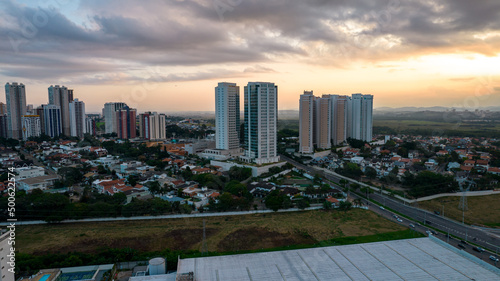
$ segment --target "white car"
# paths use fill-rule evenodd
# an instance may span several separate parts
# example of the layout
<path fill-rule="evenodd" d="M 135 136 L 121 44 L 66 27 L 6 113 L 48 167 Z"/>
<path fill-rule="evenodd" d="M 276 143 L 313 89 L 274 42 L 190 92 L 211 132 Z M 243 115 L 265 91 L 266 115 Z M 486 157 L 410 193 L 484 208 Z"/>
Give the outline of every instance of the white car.
<path fill-rule="evenodd" d="M 426 232 L 428 235 L 432 235 L 432 232 L 428 230 Z"/>
<path fill-rule="evenodd" d="M 491 255 L 489 258 L 494 261 L 497 262 L 499 262 L 500 260 L 495 256 Z"/>
<path fill-rule="evenodd" d="M 398 218 L 397 217 L 397 221 L 401 223 L 403 222 L 402 219 Z"/>

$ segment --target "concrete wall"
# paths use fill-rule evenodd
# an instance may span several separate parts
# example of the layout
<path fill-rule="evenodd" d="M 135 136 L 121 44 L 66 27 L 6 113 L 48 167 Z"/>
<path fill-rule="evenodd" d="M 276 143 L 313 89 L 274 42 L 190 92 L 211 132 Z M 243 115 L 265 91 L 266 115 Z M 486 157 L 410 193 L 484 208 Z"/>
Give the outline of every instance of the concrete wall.
<path fill-rule="evenodd" d="M 231 167 L 235 166 L 238 167 L 251 168 L 252 170 L 252 176 L 255 177 L 268 172 L 270 168 L 275 167 L 280 167 L 286 164 L 286 162 L 280 162 L 273 164 L 262 166 L 256 166 L 240 164 L 232 162 L 224 162 L 213 160 L 211 160 L 210 164 L 214 166 L 218 166 L 222 167 L 223 171 L 228 171 Z"/>

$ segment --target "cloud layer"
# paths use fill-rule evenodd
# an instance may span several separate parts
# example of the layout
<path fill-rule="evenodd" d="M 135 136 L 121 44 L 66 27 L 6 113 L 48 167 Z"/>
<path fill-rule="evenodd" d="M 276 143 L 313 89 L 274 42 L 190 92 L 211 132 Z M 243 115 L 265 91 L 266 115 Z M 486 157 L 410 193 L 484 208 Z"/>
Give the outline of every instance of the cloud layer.
<path fill-rule="evenodd" d="M 330 67 L 348 67 L 349 62 L 403 59 L 424 53 L 446 53 L 469 52 L 492 56 L 500 53 L 500 1 L 477 1 L 457 0 L 435 1 L 363 0 L 348 1 L 344 0 L 331 1 L 323 0 L 304 1 L 298 0 L 210 0 L 118 1 L 81 1 L 76 9 L 69 9 L 66 1 L 49 1 L 50 5 L 39 7 L 36 1 L 21 4 L 12 0 L 4 0 L 0 5 L 0 69 L 0 74 L 6 77 L 24 78 L 38 80 L 84 80 L 90 84 L 95 76 L 94 83 L 105 83 L 107 78 L 111 81 L 121 76 L 128 79 L 141 78 L 141 70 L 148 66 L 191 69 L 191 73 L 166 73 L 166 79 L 196 80 L 211 76 L 197 68 L 225 69 L 229 73 L 238 67 L 238 72 L 266 70 L 266 63 L 293 61 L 308 64 L 320 64 Z"/>

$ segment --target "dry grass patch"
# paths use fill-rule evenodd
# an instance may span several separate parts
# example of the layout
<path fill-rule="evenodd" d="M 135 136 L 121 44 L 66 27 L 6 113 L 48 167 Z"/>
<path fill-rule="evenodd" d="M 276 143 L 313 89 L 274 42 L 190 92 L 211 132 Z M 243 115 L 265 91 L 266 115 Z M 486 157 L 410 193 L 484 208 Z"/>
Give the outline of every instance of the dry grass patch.
<path fill-rule="evenodd" d="M 328 212 L 320 211 L 314 211 L 219 217 L 213 217 L 205 218 L 207 242 L 209 251 L 223 251 L 246 250 L 277 247 L 301 244 L 311 244 L 320 241 L 347 236 L 369 235 L 404 230 L 405 228 L 391 221 L 385 219 L 370 211 L 356 209 L 345 213 L 337 211 Z M 16 233 L 17 244 L 20 252 L 37 254 L 56 253 L 66 253 L 75 251 L 93 253 L 104 247 L 121 248 L 127 247 L 144 251 L 160 251 L 166 249 L 191 250 L 200 250 L 201 246 L 203 225 L 203 218 L 188 218 L 184 219 L 151 220 L 47 225 L 19 226 Z"/>
<path fill-rule="evenodd" d="M 479 225 L 500 228 L 500 194 L 495 195 L 481 196 L 472 196 L 468 197 L 468 209 L 465 213 L 465 222 L 469 224 Z M 432 212 L 437 211 L 442 212 L 443 205 L 444 203 L 444 215 L 457 221 L 462 221 L 462 211 L 459 207 L 461 196 L 453 196 L 451 197 L 444 197 L 417 203 L 419 207 L 428 210 Z"/>

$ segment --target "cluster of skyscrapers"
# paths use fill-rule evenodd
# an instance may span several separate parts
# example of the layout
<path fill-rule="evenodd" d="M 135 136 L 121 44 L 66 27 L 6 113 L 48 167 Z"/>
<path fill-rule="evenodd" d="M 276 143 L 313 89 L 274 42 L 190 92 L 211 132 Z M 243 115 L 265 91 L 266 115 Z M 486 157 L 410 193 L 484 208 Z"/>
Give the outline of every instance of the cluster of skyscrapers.
<path fill-rule="evenodd" d="M 138 137 L 149 140 L 161 140 L 166 139 L 166 116 L 162 114 L 147 112 L 139 115 L 139 125 L 138 127 L 139 135 L 137 135 L 136 127 L 137 110 L 129 107 L 126 103 L 120 102 L 109 102 L 104 105 L 103 112 L 105 123 L 105 133 L 108 134 L 116 133 L 118 138 L 123 139 L 132 139 Z"/>
<path fill-rule="evenodd" d="M 277 104 L 277 87 L 274 83 L 264 82 L 249 82 L 244 88 L 244 118 L 243 133 L 241 137 L 240 132 L 240 88 L 234 83 L 222 82 L 215 89 L 215 97 L 216 149 L 212 150 L 208 150 L 204 153 L 209 154 L 225 156 L 238 156 L 242 160 L 259 164 L 271 163 L 279 161 L 279 157 L 277 153 L 277 117 L 278 113 Z M 240 146 L 240 138 L 243 137 L 243 151 Z"/>
<path fill-rule="evenodd" d="M 321 97 L 314 96 L 312 91 L 304 91 L 304 94 L 300 96 L 299 152 L 304 153 L 313 153 L 317 150 L 329 149 L 333 146 L 339 145 L 343 143 L 349 138 L 361 140 L 369 142 L 372 140 L 373 114 L 373 95 L 352 94 L 352 96 L 340 95 L 324 95 Z"/>
<path fill-rule="evenodd" d="M 85 103 L 73 98 L 73 90 L 63 86 L 56 85 L 48 87 L 48 97 L 49 103 L 34 109 L 32 105 L 26 105 L 26 91 L 24 83 L 13 83 L 5 84 L 6 104 L 0 106 L 0 136 L 2 137 L 26 140 L 31 137 L 37 137 L 44 134 L 54 138 L 61 135 L 72 136 L 83 138 L 83 135 L 88 132 L 95 132 L 95 121 L 86 117 L 85 112 Z"/>

